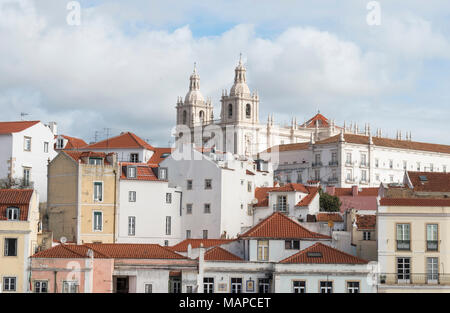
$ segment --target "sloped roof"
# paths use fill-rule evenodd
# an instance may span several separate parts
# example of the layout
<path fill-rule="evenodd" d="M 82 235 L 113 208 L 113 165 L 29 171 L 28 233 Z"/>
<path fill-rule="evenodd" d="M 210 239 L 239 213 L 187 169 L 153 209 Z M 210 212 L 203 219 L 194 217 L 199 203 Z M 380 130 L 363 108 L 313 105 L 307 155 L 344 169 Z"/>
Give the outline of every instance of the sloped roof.
<path fill-rule="evenodd" d="M 310 142 L 304 142 L 300 143 L 296 143 L 279 145 L 274 146 L 263 151 L 269 153 L 273 151 L 272 150 L 280 152 L 290 151 L 305 150 L 309 148 L 310 146 Z"/>
<path fill-rule="evenodd" d="M 243 259 L 222 248 L 218 246 L 217 246 L 205 252 L 204 259 L 206 261 L 243 261 Z"/>
<path fill-rule="evenodd" d="M 315 128 L 316 126 L 317 123 L 318 125 L 318 127 L 329 127 L 329 123 L 327 118 L 325 118 L 322 114 L 318 113 L 317 114 L 305 123 L 300 126 L 310 128 Z"/>
<path fill-rule="evenodd" d="M 30 203 L 34 190 L 30 189 L 0 189 L 0 220 L 6 220 L 6 209 L 10 207 L 14 207 L 19 208 L 19 221 L 28 221 L 28 212 Z"/>
<path fill-rule="evenodd" d="M 256 207 L 266 207 L 269 205 L 268 198 L 270 192 L 300 192 L 308 194 L 302 199 L 299 202 L 296 206 L 306 206 L 310 204 L 317 194 L 319 189 L 318 187 L 306 186 L 302 184 L 290 183 L 283 186 L 271 187 L 259 187 L 255 188 L 255 197 L 259 202 L 253 206 Z"/>
<path fill-rule="evenodd" d="M 311 246 L 281 261 L 278 263 L 287 264 L 367 264 L 368 261 L 357 257 L 336 249 L 324 244 L 318 242 Z"/>
<path fill-rule="evenodd" d="M 258 187 L 256 188 L 255 189 L 255 197 L 258 201 L 257 204 L 253 205 L 256 207 L 266 207 L 269 205 L 268 200 L 268 192 L 275 187 Z"/>
<path fill-rule="evenodd" d="M 162 157 L 166 154 L 171 154 L 173 150 L 172 148 L 154 148 L 154 153 L 148 162 L 147 162 L 149 166 L 153 167 L 157 167 L 159 164 L 160 163 L 168 157 Z"/>
<path fill-rule="evenodd" d="M 143 148 L 154 151 L 154 149 L 151 145 L 133 133 L 129 132 L 126 132 L 114 137 L 88 145 L 82 149 L 93 149 L 91 150 L 100 149 L 111 149 L 115 148 L 128 149 Z"/>
<path fill-rule="evenodd" d="M 376 225 L 376 215 L 361 215 L 357 214 L 356 217 L 356 222 L 357 228 L 361 230 L 366 229 L 371 230 L 375 229 Z"/>
<path fill-rule="evenodd" d="M 414 207 L 419 206 L 450 207 L 450 199 L 438 198 L 382 198 L 380 201 L 380 205 L 385 206 L 407 206 Z"/>
<path fill-rule="evenodd" d="M 67 144 L 65 145 L 64 149 L 80 149 L 88 145 L 84 140 L 79 138 L 67 136 L 65 135 L 58 135 L 68 140 Z M 56 139 L 59 136 L 55 136 Z M 55 142 L 55 146 L 56 148 L 56 144 Z"/>
<path fill-rule="evenodd" d="M 104 258 L 127 259 L 186 259 L 186 257 L 182 256 L 167 248 L 156 244 L 121 244 L 116 243 L 112 244 L 94 244 L 72 245 L 68 245 L 62 244 L 46 250 L 37 253 L 32 256 L 34 258 L 86 258 L 89 249 L 93 250 L 94 254 L 94 258 Z"/>
<path fill-rule="evenodd" d="M 109 163 L 106 159 L 107 156 L 113 154 L 111 153 L 107 154 L 103 152 L 85 151 L 84 151 L 63 150 L 61 151 L 66 154 L 71 157 L 71 158 L 77 162 L 81 161 L 82 164 L 87 164 L 86 159 L 88 159 L 91 157 L 96 158 L 100 158 L 104 159 L 104 164 L 109 164 Z"/>
<path fill-rule="evenodd" d="M 200 248 L 200 245 L 203 244 L 203 247 L 206 248 L 213 247 L 228 243 L 234 241 L 234 239 L 186 239 L 171 247 L 170 248 L 171 250 L 181 252 L 187 252 L 188 248 L 188 245 L 191 244 L 191 248 L 193 249 Z"/>
<path fill-rule="evenodd" d="M 298 207 L 308 206 L 317 195 L 319 192 L 319 187 L 317 187 L 305 186 L 308 191 L 308 195 L 301 199 L 296 205 Z"/>
<path fill-rule="evenodd" d="M 143 163 L 139 163 L 121 162 L 121 174 L 120 179 L 123 180 L 129 180 L 150 181 L 158 181 L 159 179 L 157 178 L 150 165 Z M 131 178 L 127 177 L 127 166 L 132 166 L 136 167 L 136 178 Z"/>
<path fill-rule="evenodd" d="M 310 231 L 295 221 L 291 219 L 283 214 L 279 212 L 275 212 L 241 235 L 240 234 L 239 238 L 263 238 L 286 239 L 330 239 L 331 237 Z"/>
<path fill-rule="evenodd" d="M 407 174 L 413 187 L 413 190 L 419 192 L 450 192 L 450 173 L 428 172 L 407 172 Z M 426 178 L 426 181 L 423 181 L 419 178 L 423 176 Z"/>
<path fill-rule="evenodd" d="M 337 222 L 343 222 L 343 220 L 342 216 L 338 213 L 326 213 L 322 212 L 316 214 L 316 218 L 317 222 L 326 222 L 330 221 Z"/>
<path fill-rule="evenodd" d="M 9 134 L 13 133 L 20 132 L 40 122 L 41 121 L 15 121 L 13 122 L 0 122 L 0 135 L 5 134 Z"/>
<path fill-rule="evenodd" d="M 362 188 L 358 189 L 358 195 L 356 196 L 367 196 L 376 197 L 378 196 L 379 188 L 377 187 L 370 187 L 366 188 Z M 353 196 L 352 188 L 344 188 L 336 187 L 335 189 L 335 193 L 334 195 L 339 197 L 342 196 Z"/>

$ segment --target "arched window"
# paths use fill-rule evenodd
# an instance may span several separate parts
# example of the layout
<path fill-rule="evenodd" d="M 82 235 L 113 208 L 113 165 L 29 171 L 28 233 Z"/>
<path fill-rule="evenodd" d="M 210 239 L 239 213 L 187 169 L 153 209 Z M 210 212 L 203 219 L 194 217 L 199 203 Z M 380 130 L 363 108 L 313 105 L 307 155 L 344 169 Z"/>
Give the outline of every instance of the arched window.
<path fill-rule="evenodd" d="M 251 106 L 252 105 L 248 104 L 246 106 L 246 116 L 247 118 L 251 118 Z"/>
<path fill-rule="evenodd" d="M 199 118 L 201 123 L 203 124 L 204 120 L 204 112 L 202 109 L 199 113 Z"/>
<path fill-rule="evenodd" d="M 10 207 L 6 209 L 6 216 L 7 220 L 19 220 L 19 215 L 20 211 L 19 208 L 14 207 Z"/>
<path fill-rule="evenodd" d="M 229 104 L 228 107 L 228 116 L 230 119 L 233 115 L 233 108 L 232 104 Z"/>
<path fill-rule="evenodd" d="M 182 123 L 185 124 L 187 123 L 187 113 L 184 109 L 182 119 Z"/>

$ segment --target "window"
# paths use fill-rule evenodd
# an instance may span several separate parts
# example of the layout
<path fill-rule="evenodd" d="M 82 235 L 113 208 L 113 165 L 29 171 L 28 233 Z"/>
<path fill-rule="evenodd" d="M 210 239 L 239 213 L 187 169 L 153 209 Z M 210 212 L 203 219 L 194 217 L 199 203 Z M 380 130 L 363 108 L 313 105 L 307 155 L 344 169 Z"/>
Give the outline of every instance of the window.
<path fill-rule="evenodd" d="M 95 212 L 94 213 L 94 231 L 102 231 L 102 222 L 103 224 L 102 217 L 102 212 L 97 211 Z"/>
<path fill-rule="evenodd" d="M 250 104 L 246 104 L 246 118 L 251 118 L 251 106 Z"/>
<path fill-rule="evenodd" d="M 186 230 L 186 239 L 192 238 L 191 237 L 191 230 Z"/>
<path fill-rule="evenodd" d="M 436 257 L 427 257 L 427 281 L 437 282 L 438 280 L 439 271 L 438 268 L 438 258 Z"/>
<path fill-rule="evenodd" d="M 361 154 L 361 165 L 363 166 L 367 166 L 367 158 L 366 154 Z"/>
<path fill-rule="evenodd" d="M 367 241 L 370 240 L 371 240 L 371 232 L 367 231 L 364 231 L 363 234 L 363 240 Z"/>
<path fill-rule="evenodd" d="M 152 293 L 152 284 L 150 284 L 146 283 L 144 286 L 144 293 Z"/>
<path fill-rule="evenodd" d="M 320 169 L 316 169 L 314 172 L 315 176 L 315 180 L 318 181 L 320 181 Z"/>
<path fill-rule="evenodd" d="M 289 250 L 292 249 L 299 250 L 300 248 L 300 241 L 298 240 L 285 240 L 285 249 Z"/>
<path fill-rule="evenodd" d="M 7 220 L 19 220 L 19 212 L 20 212 L 19 208 L 18 208 L 11 207 L 6 209 L 6 216 Z"/>
<path fill-rule="evenodd" d="M 5 242 L 4 253 L 5 256 L 17 256 L 17 239 L 15 238 L 5 238 Z"/>
<path fill-rule="evenodd" d="M 62 292 L 65 293 L 77 293 L 78 291 L 78 285 L 77 281 L 63 281 L 63 288 Z"/>
<path fill-rule="evenodd" d="M 315 154 L 315 163 L 316 165 L 320 165 L 321 161 L 321 155 L 319 154 Z"/>
<path fill-rule="evenodd" d="M 228 116 L 230 119 L 233 115 L 233 108 L 232 104 L 229 104 L 228 107 Z"/>
<path fill-rule="evenodd" d="M 210 277 L 204 277 L 203 281 L 204 287 L 204 293 L 214 293 L 214 278 Z"/>
<path fill-rule="evenodd" d="M 171 235 L 171 218 L 170 216 L 166 216 L 166 224 L 165 231 L 166 235 Z"/>
<path fill-rule="evenodd" d="M 438 225 L 436 224 L 428 224 L 426 225 L 427 231 L 427 251 L 437 251 L 438 249 Z"/>
<path fill-rule="evenodd" d="M 332 164 L 337 164 L 338 160 L 337 159 L 337 152 L 332 152 L 331 156 L 331 160 Z"/>
<path fill-rule="evenodd" d="M 135 236 L 135 220 L 136 220 L 135 216 L 129 216 L 128 219 L 128 236 Z"/>
<path fill-rule="evenodd" d="M 350 293 L 359 293 L 359 288 L 360 286 L 359 282 L 347 282 L 347 292 Z"/>
<path fill-rule="evenodd" d="M 367 182 L 367 172 L 366 170 L 362 170 L 361 173 L 361 181 L 363 182 Z"/>
<path fill-rule="evenodd" d="M 392 175 L 390 175 L 390 182 L 392 183 L 394 180 L 394 176 Z"/>
<path fill-rule="evenodd" d="M 186 286 L 186 293 L 193 293 L 193 287 L 191 286 Z"/>
<path fill-rule="evenodd" d="M 208 230 L 203 230 L 203 239 L 208 239 Z"/>
<path fill-rule="evenodd" d="M 205 189 L 212 189 L 212 180 L 210 179 L 205 179 Z"/>
<path fill-rule="evenodd" d="M 403 163 L 403 169 L 406 170 L 407 170 L 407 161 L 404 160 Z"/>
<path fill-rule="evenodd" d="M 432 163 L 430 163 L 430 172 L 433 172 L 434 170 L 434 164 Z"/>
<path fill-rule="evenodd" d="M 139 154 L 137 153 L 131 153 L 130 156 L 130 162 L 134 163 L 138 163 L 139 161 Z"/>
<path fill-rule="evenodd" d="M 408 224 L 397 224 L 397 250 L 410 250 L 410 225 Z"/>
<path fill-rule="evenodd" d="M 193 182 L 192 180 L 187 180 L 187 190 L 192 190 Z"/>
<path fill-rule="evenodd" d="M 392 169 L 393 169 L 393 160 L 389 160 L 389 168 Z"/>
<path fill-rule="evenodd" d="M 380 181 L 380 176 L 381 175 L 377 174 L 374 176 L 376 177 L 376 181 Z"/>
<path fill-rule="evenodd" d="M 192 204 L 186 204 L 186 214 L 192 214 Z"/>
<path fill-rule="evenodd" d="M 248 188 L 248 192 L 252 192 L 252 182 L 250 181 L 248 181 L 248 185 L 247 188 L 248 186 L 247 190 Z"/>
<path fill-rule="evenodd" d="M 352 170 L 347 170 L 346 174 L 347 174 L 346 176 L 346 180 L 349 181 L 353 181 L 353 179 Z"/>
<path fill-rule="evenodd" d="M 399 257 L 401 258 L 397 258 L 397 279 L 400 281 L 409 281 L 410 277 L 410 258 L 409 258 Z"/>
<path fill-rule="evenodd" d="M 31 137 L 24 137 L 24 151 L 31 151 Z"/>
<path fill-rule="evenodd" d="M 266 278 L 262 278 L 264 279 L 258 279 L 258 289 L 259 293 L 269 293 L 270 291 L 270 280 Z"/>
<path fill-rule="evenodd" d="M 136 191 L 129 191 L 129 202 L 136 202 Z"/>
<path fill-rule="evenodd" d="M 419 162 L 417 162 L 417 171 L 420 171 L 421 169 L 421 163 Z"/>
<path fill-rule="evenodd" d="M 23 170 L 23 185 L 25 186 L 29 186 L 30 184 L 30 180 L 31 168 L 24 167 Z"/>
<path fill-rule="evenodd" d="M 346 164 L 348 165 L 352 165 L 352 154 L 350 153 L 346 153 Z"/>
<path fill-rule="evenodd" d="M 34 292 L 37 293 L 47 293 L 48 291 L 48 282 L 46 281 L 35 281 L 34 284 Z"/>
<path fill-rule="evenodd" d="M 269 241 L 267 240 L 258 240 L 257 243 L 257 260 L 260 261 L 268 261 L 269 245 Z"/>
<path fill-rule="evenodd" d="M 323 293 L 332 293 L 332 281 L 321 281 L 320 284 L 320 292 Z"/>
<path fill-rule="evenodd" d="M 296 293 L 306 293 L 306 285 L 305 281 L 293 281 L 293 292 Z"/>
<path fill-rule="evenodd" d="M 211 204 L 208 203 L 204 204 L 204 213 L 207 214 L 211 213 L 211 210 L 210 205 Z"/>
<path fill-rule="evenodd" d="M 170 193 L 166 193 L 166 203 L 170 204 L 171 202 L 172 204 L 172 194 Z"/>
<path fill-rule="evenodd" d="M 102 201 L 103 199 L 103 182 L 94 182 L 94 201 Z"/>
<path fill-rule="evenodd" d="M 133 167 L 128 167 L 128 178 L 136 178 L 136 167 L 132 166 Z"/>
<path fill-rule="evenodd" d="M 166 180 L 167 178 L 167 168 L 160 168 L 159 171 L 159 179 L 162 180 Z"/>
<path fill-rule="evenodd" d="M 16 291 L 16 277 L 4 277 L 3 282 L 3 290 L 6 291 Z"/>
<path fill-rule="evenodd" d="M 102 165 L 102 158 L 96 158 L 92 157 L 90 158 L 89 159 L 89 164 L 92 165 Z"/>
<path fill-rule="evenodd" d="M 443 165 L 443 173 L 447 173 L 447 166 L 445 165 Z"/>
<path fill-rule="evenodd" d="M 231 293 L 241 293 L 242 291 L 242 278 L 231 278 Z"/>
<path fill-rule="evenodd" d="M 378 168 L 379 166 L 379 159 L 375 159 L 375 167 Z"/>
<path fill-rule="evenodd" d="M 285 212 L 287 212 L 287 197 L 284 195 L 279 195 L 281 196 L 277 196 L 276 211 Z"/>
<path fill-rule="evenodd" d="M 44 153 L 48 153 L 49 143 L 48 142 L 44 142 Z"/>
<path fill-rule="evenodd" d="M 64 147 L 64 140 L 63 138 L 59 138 L 57 141 L 57 145 L 56 148 L 59 149 L 63 149 Z"/>
<path fill-rule="evenodd" d="M 182 119 L 182 123 L 185 124 L 187 123 L 187 113 L 184 109 Z"/>
<path fill-rule="evenodd" d="M 169 246 L 169 240 L 164 240 L 164 246 Z"/>

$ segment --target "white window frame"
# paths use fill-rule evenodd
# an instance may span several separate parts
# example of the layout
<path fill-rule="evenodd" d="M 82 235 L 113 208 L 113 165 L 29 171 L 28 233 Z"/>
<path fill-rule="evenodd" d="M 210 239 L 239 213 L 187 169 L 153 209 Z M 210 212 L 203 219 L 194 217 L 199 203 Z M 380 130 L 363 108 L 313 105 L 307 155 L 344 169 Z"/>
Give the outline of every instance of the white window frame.
<path fill-rule="evenodd" d="M 137 178 L 137 168 L 134 166 L 128 166 L 127 169 L 127 178 Z"/>
<path fill-rule="evenodd" d="M 186 214 L 187 214 L 191 215 L 192 213 L 193 204 L 191 203 L 187 204 L 186 205 Z"/>
<path fill-rule="evenodd" d="M 63 281 L 62 292 L 63 293 L 78 293 L 79 291 L 79 285 L 78 281 Z"/>
<path fill-rule="evenodd" d="M 257 260 L 260 261 L 268 261 L 269 259 L 269 240 L 257 240 Z"/>
<path fill-rule="evenodd" d="M 31 181 L 31 168 L 29 167 L 23 167 L 23 185 L 25 186 L 29 186 Z"/>
<path fill-rule="evenodd" d="M 94 181 L 93 184 L 93 189 L 94 187 L 93 194 L 93 201 L 96 202 L 103 202 L 104 194 L 104 187 L 103 189 L 104 184 L 103 181 Z M 98 198 L 98 193 L 96 189 L 96 185 L 97 187 L 99 183 L 100 184 L 101 192 L 101 197 L 100 201 Z M 97 195 L 97 199 L 96 197 Z"/>
<path fill-rule="evenodd" d="M 57 141 L 56 148 L 59 149 L 63 149 L 64 147 L 64 139 L 62 138 L 58 138 Z"/>
<path fill-rule="evenodd" d="M 172 202 L 172 193 L 166 193 L 166 202 L 167 204 L 171 204 Z"/>
<path fill-rule="evenodd" d="M 136 228 L 136 217 L 134 216 L 129 216 L 128 219 L 128 236 L 135 236 Z"/>
<path fill-rule="evenodd" d="M 208 190 L 212 189 L 212 179 L 205 179 L 205 188 L 203 189 Z"/>
<path fill-rule="evenodd" d="M 320 292 L 323 293 L 333 293 L 333 281 L 320 281 L 319 284 L 320 288 Z M 324 283 L 326 283 L 326 285 L 321 285 Z M 328 284 L 329 283 L 332 285 L 328 286 Z"/>
<path fill-rule="evenodd" d="M 4 256 L 13 257 L 17 257 L 18 255 L 18 238 L 13 238 L 7 237 L 9 238 L 4 238 Z M 16 254 L 12 255 L 7 254 L 9 250 L 9 240 L 14 240 L 15 244 L 15 253 Z"/>
<path fill-rule="evenodd" d="M 166 216 L 165 234 L 167 235 L 171 235 L 171 216 Z"/>
<path fill-rule="evenodd" d="M 186 239 L 190 239 L 192 235 L 191 232 L 191 230 L 186 230 Z"/>
<path fill-rule="evenodd" d="M 139 153 L 130 153 L 130 162 L 133 163 L 138 163 L 139 161 Z"/>
<path fill-rule="evenodd" d="M 48 153 L 49 151 L 49 142 L 44 142 L 44 153 Z"/>
<path fill-rule="evenodd" d="M 347 281 L 346 283 L 347 293 L 360 293 L 360 282 L 356 281 Z M 357 284 L 356 286 L 350 285 L 352 284 Z"/>
<path fill-rule="evenodd" d="M 8 221 L 18 221 L 20 218 L 20 209 L 16 207 L 8 207 L 6 210 L 6 217 Z"/>
<path fill-rule="evenodd" d="M 302 280 L 294 280 L 292 283 L 293 289 L 293 293 L 306 293 L 306 281 Z M 300 285 L 296 286 L 296 283 L 304 283 L 302 284 L 298 284 Z"/>
<path fill-rule="evenodd" d="M 48 281 L 46 280 L 35 280 L 34 283 L 34 293 L 48 293 Z M 45 285 L 45 291 L 41 291 L 44 289 L 44 283 Z"/>
<path fill-rule="evenodd" d="M 208 239 L 208 230 L 204 230 L 202 231 L 203 239 Z"/>
<path fill-rule="evenodd" d="M 17 277 L 13 276 L 5 276 L 7 277 L 3 277 L 3 291 L 12 292 L 17 290 Z M 13 288 L 10 287 L 13 286 Z"/>
<path fill-rule="evenodd" d="M 236 277 L 230 279 L 231 288 L 230 289 L 231 293 L 242 293 L 242 278 Z M 233 280 L 236 280 L 234 283 Z M 240 281 L 240 282 L 237 281 L 241 280 Z M 236 291 L 238 292 L 233 292 Z"/>
<path fill-rule="evenodd" d="M 101 211 L 96 210 L 92 212 L 93 216 L 93 221 L 92 225 L 94 233 L 95 232 L 102 232 L 103 230 L 103 222 L 104 224 L 103 217 L 103 212 Z M 96 213 L 100 213 L 100 217 L 101 217 L 100 221 L 101 221 L 100 225 L 100 229 L 99 230 L 97 226 Z"/>
<path fill-rule="evenodd" d="M 29 152 L 31 152 L 32 148 L 31 149 L 32 145 L 32 137 L 24 136 L 24 151 Z"/>
<path fill-rule="evenodd" d="M 129 202 L 136 202 L 136 191 L 129 191 L 128 198 Z"/>
<path fill-rule="evenodd" d="M 214 277 L 204 277 L 203 281 L 203 285 L 204 293 L 214 293 Z"/>

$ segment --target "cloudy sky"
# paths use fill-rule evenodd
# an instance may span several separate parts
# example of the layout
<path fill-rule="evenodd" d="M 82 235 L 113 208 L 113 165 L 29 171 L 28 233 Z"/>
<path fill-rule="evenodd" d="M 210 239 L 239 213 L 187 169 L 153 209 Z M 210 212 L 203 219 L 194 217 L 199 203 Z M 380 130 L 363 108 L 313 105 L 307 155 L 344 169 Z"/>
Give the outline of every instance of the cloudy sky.
<path fill-rule="evenodd" d="M 317 110 L 338 124 L 357 122 L 362 128 L 366 122 L 393 138 L 397 130 L 412 131 L 413 140 L 450 144 L 450 1 L 412 0 L 380 1 L 380 25 L 368 25 L 367 0 L 330 1 L 264 0 L 215 1 L 185 0 L 91 0 L 81 1 L 81 24 L 75 27 L 67 24 L 67 0 L 0 0 L 0 120 L 19 120 L 21 111 L 28 113 L 27 119 L 58 122 L 60 133 L 84 138 L 87 142 L 106 137 L 105 127 L 113 135 L 130 130 L 157 146 L 167 146 L 175 120 L 176 97 L 186 95 L 193 63 L 197 62 L 203 95 L 212 98 L 216 118 L 219 114 L 221 90 L 232 86 L 235 67 L 241 51 L 247 68 L 249 86 L 260 94 L 260 121 L 267 121 L 267 113 L 274 113 L 276 123 L 289 123 L 292 115 L 302 122 L 315 114 Z"/>

